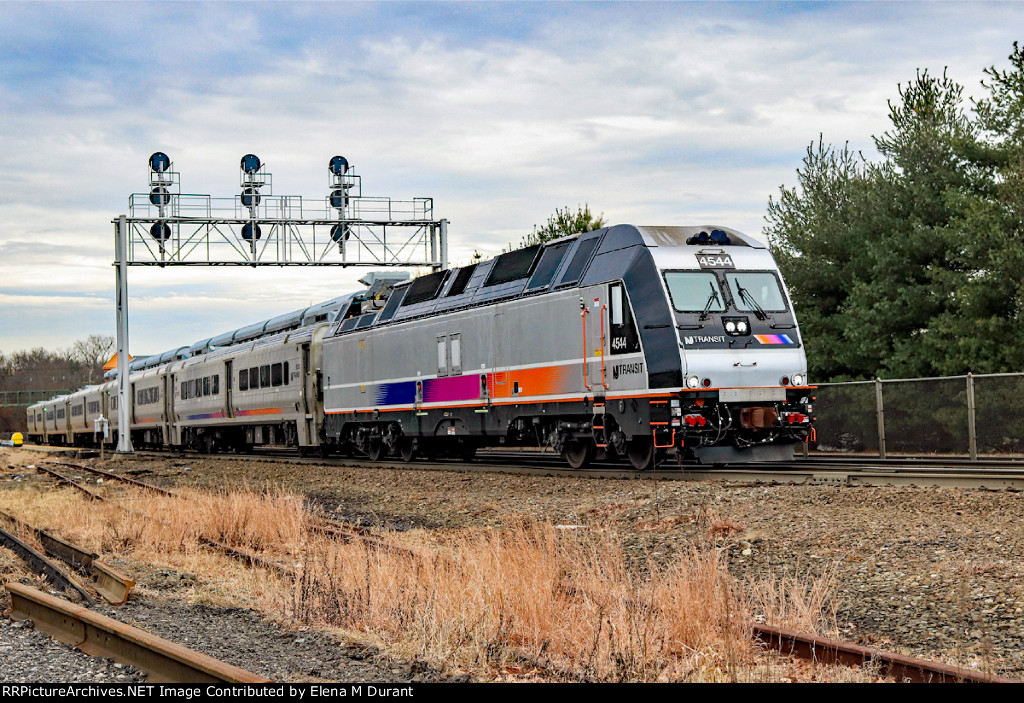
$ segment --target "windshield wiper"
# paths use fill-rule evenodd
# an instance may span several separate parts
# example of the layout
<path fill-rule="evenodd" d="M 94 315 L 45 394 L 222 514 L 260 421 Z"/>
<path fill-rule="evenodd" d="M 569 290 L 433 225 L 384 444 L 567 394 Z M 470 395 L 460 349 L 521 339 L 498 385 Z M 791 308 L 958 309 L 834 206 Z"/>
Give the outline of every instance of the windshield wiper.
<path fill-rule="evenodd" d="M 709 281 L 709 285 L 711 289 L 711 293 L 698 319 L 701 321 L 708 319 L 708 313 L 711 307 L 712 303 L 717 301 L 721 304 L 717 290 L 716 290 L 713 282 Z"/>
<path fill-rule="evenodd" d="M 740 285 L 737 280 L 737 290 L 742 301 L 752 308 L 755 315 L 759 320 L 763 321 L 768 318 L 768 314 L 748 290 Z"/>

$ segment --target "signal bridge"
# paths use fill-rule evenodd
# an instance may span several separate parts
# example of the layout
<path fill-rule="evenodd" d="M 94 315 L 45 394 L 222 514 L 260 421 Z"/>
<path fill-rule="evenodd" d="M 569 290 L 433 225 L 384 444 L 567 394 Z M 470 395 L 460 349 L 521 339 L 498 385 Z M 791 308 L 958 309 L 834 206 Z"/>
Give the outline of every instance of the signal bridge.
<path fill-rule="evenodd" d="M 180 192 L 180 176 L 164 153 L 158 152 L 150 157 L 150 192 L 130 195 L 128 215 L 112 222 L 125 230 L 127 266 L 428 266 L 437 271 L 447 267 L 447 220 L 433 218 L 433 198 L 396 199 L 362 195 L 362 180 L 343 156 L 335 156 L 329 161 L 327 191 L 322 200 L 305 200 L 299 195 L 272 195 L 272 176 L 258 157 L 250 153 L 241 159 L 239 194 L 229 198 Z"/>

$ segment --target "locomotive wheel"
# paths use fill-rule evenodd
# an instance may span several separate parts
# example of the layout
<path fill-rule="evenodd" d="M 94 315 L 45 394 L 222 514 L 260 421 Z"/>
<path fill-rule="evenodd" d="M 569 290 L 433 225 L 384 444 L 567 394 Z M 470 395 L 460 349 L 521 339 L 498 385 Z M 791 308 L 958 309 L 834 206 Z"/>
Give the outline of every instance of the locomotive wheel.
<path fill-rule="evenodd" d="M 367 456 L 370 461 L 377 461 L 384 455 L 384 444 L 380 438 L 372 437 L 367 440 L 366 451 Z"/>
<path fill-rule="evenodd" d="M 417 452 L 417 446 L 413 439 L 408 437 L 402 437 L 398 442 L 398 447 L 402 460 L 407 463 L 411 462 L 416 458 Z"/>
<path fill-rule="evenodd" d="M 589 465 L 594 456 L 595 450 L 594 443 L 586 439 L 577 439 L 573 438 L 566 441 L 563 446 L 562 455 L 572 469 L 579 469 L 584 468 Z"/>
<path fill-rule="evenodd" d="M 627 452 L 628 460 L 635 470 L 647 470 L 653 468 L 654 458 L 655 453 L 652 438 L 642 437 L 635 437 L 628 441 Z"/>

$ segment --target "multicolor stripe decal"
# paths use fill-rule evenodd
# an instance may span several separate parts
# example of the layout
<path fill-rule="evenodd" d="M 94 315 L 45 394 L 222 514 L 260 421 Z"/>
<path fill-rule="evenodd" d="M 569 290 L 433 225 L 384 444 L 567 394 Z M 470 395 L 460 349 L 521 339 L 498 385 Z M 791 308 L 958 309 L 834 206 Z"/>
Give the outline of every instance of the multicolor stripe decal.
<path fill-rule="evenodd" d="M 201 414 L 188 415 L 185 419 L 190 420 L 213 419 L 226 417 L 228 415 L 222 411 L 221 412 Z"/>
<path fill-rule="evenodd" d="M 773 335 L 754 335 L 757 340 L 762 344 L 769 345 L 777 345 L 794 344 L 793 340 L 788 335 L 782 334 L 777 334 Z"/>
<path fill-rule="evenodd" d="M 279 414 L 283 414 L 283 408 L 263 408 L 261 409 L 257 409 L 237 411 L 234 415 L 238 416 L 268 415 Z"/>
<path fill-rule="evenodd" d="M 481 400 L 485 397 L 482 390 L 486 383 L 486 396 L 492 399 L 513 398 L 520 396 L 557 395 L 575 391 L 572 381 L 581 375 L 581 367 L 577 364 L 516 370 L 512 371 L 433 378 L 426 378 L 421 381 L 403 381 L 380 384 L 373 389 L 373 405 L 380 407 L 415 404 L 417 400 L 417 383 L 422 384 L 422 403 L 446 403 Z"/>

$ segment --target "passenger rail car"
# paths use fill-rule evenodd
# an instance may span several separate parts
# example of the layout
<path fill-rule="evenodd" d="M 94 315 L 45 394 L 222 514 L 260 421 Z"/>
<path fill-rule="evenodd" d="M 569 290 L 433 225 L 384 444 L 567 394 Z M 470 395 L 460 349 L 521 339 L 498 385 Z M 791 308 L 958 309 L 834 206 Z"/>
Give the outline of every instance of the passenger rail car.
<path fill-rule="evenodd" d="M 255 446 L 285 446 L 324 454 L 360 452 L 373 459 L 393 453 L 408 461 L 419 455 L 453 455 L 468 459 L 482 446 L 543 446 L 561 453 L 572 467 L 583 467 L 595 457 L 624 459 L 638 469 L 651 468 L 662 456 L 707 463 L 784 460 L 812 434 L 812 386 L 807 385 L 806 360 L 794 311 L 775 262 L 763 243 L 723 227 L 642 227 L 619 225 L 502 254 L 494 259 L 405 281 L 378 279 L 370 289 L 167 352 L 131 369 L 132 441 L 139 446 L 187 447 L 203 451 L 249 451 Z M 28 408 L 30 439 L 82 445 L 95 442 L 94 423 L 100 413 L 111 421 L 110 443 L 116 441 L 116 383 L 112 381 Z"/>

